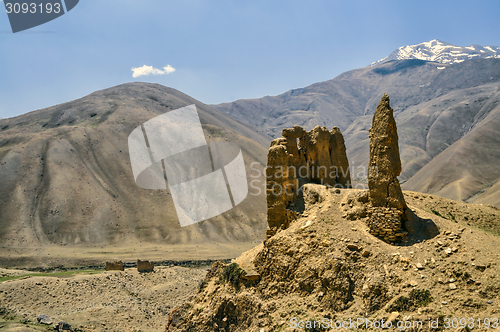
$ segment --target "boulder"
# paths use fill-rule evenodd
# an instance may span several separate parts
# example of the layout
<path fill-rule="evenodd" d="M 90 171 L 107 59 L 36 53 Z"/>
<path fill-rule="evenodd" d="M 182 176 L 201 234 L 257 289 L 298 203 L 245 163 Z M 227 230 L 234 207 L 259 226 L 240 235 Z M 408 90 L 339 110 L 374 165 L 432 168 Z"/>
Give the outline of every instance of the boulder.
<path fill-rule="evenodd" d="M 358 246 L 354 244 L 348 244 L 347 247 L 348 249 L 354 251 L 358 251 L 362 249 Z"/>
<path fill-rule="evenodd" d="M 71 325 L 65 322 L 62 321 L 54 325 L 53 326 L 54 330 L 57 331 L 71 331 Z"/>
<path fill-rule="evenodd" d="M 364 249 L 361 255 L 364 257 L 368 257 L 372 254 L 371 253 L 370 251 L 365 249 L 365 251 Z"/>
<path fill-rule="evenodd" d="M 37 316 L 37 322 L 40 324 L 47 325 L 51 325 L 52 323 L 52 321 L 49 316 L 45 315 L 46 314 L 42 314 Z"/>

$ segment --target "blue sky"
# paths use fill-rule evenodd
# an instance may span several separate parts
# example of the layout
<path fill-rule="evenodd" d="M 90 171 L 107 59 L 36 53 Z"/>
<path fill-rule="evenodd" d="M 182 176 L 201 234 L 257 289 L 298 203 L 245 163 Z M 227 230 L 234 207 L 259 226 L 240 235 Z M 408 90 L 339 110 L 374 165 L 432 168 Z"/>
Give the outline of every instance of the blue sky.
<path fill-rule="evenodd" d="M 345 71 L 365 66 L 388 55 L 397 47 L 436 39 L 462 46 L 473 44 L 488 45 L 500 45 L 500 0 L 466 1 L 399 1 L 343 1 L 217 0 L 196 1 L 192 0 L 173 1 L 161 0 L 82 0 L 71 12 L 55 20 L 25 32 L 12 34 L 6 12 L 0 13 L 0 118 L 9 117 L 79 98 L 97 90 L 128 82 L 142 81 L 159 83 L 179 90 L 205 103 L 210 104 L 279 94 L 291 89 L 330 79 Z M 172 68 L 162 75 L 133 77 L 132 67 L 152 66 L 162 71 L 168 65 Z"/>

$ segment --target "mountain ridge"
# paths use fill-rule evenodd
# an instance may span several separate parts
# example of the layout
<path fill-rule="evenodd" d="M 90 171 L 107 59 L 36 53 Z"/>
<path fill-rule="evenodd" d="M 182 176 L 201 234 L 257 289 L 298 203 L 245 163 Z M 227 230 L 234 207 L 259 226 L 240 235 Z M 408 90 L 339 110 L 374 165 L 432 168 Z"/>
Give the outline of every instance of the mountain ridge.
<path fill-rule="evenodd" d="M 350 165 L 356 167 L 366 166 L 368 161 L 368 130 L 371 117 L 381 96 L 385 93 L 389 94 L 399 130 L 403 171 L 400 178 L 405 189 L 440 194 L 450 199 L 482 202 L 481 195 L 486 195 L 483 202 L 500 206 L 500 193 L 491 193 L 500 176 L 494 167 L 485 178 L 476 171 L 468 183 L 474 183 L 469 189 L 461 187 L 459 195 L 450 195 L 451 190 L 442 190 L 448 183 L 438 186 L 432 185 L 424 188 L 409 180 L 428 163 L 454 143 L 459 141 L 476 128 L 492 120 L 499 111 L 500 92 L 500 58 L 469 60 L 453 64 L 445 64 L 415 59 L 390 61 L 377 65 L 352 70 L 341 74 L 332 80 L 316 83 L 303 88 L 291 90 L 277 96 L 267 96 L 260 99 L 238 100 L 232 103 L 213 105 L 216 109 L 265 130 L 270 136 L 277 137 L 283 128 L 299 125 L 309 130 L 316 125 L 323 125 L 330 128 L 337 125 L 344 134 Z M 488 140 L 479 140 L 486 147 L 496 141 L 496 133 L 487 130 Z M 435 174 L 434 179 L 446 178 L 459 184 L 462 177 L 455 177 L 448 174 Z M 477 168 L 470 158 L 465 171 Z M 500 161 L 500 152 L 491 151 L 494 160 Z M 473 145 L 465 144 L 471 155 L 475 155 Z M 352 179 L 362 183 L 366 181 L 364 176 Z"/>
<path fill-rule="evenodd" d="M 380 60 L 374 62 L 369 66 L 375 66 L 387 62 L 395 60 L 402 60 L 415 59 L 446 64 L 451 64 L 460 63 L 467 60 L 481 58 L 500 58 L 500 47 L 491 45 L 483 46 L 475 44 L 464 47 L 458 46 L 435 39 L 433 40 L 413 45 L 402 46 L 395 50 L 388 56 Z"/>

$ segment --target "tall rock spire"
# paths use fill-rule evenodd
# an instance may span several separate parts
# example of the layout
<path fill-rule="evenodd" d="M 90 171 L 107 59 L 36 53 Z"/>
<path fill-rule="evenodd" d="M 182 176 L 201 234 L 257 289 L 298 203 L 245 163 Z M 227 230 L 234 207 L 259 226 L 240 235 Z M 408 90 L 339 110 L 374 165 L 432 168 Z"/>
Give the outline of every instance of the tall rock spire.
<path fill-rule="evenodd" d="M 372 126 L 369 133 L 370 143 L 370 152 L 368 182 L 370 200 L 373 207 L 380 207 L 395 208 L 403 212 L 408 209 L 397 177 L 401 172 L 401 165 L 396 124 L 388 95 L 384 94 L 379 103 L 373 117 Z"/>

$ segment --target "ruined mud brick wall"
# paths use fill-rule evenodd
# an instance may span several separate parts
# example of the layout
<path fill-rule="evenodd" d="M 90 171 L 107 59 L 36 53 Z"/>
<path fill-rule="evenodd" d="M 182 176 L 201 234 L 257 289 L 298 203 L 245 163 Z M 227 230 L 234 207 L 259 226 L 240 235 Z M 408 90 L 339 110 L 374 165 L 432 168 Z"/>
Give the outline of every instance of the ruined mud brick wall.
<path fill-rule="evenodd" d="M 398 138 L 396 124 L 388 95 L 384 94 L 375 112 L 372 122 L 372 126 L 369 133 L 370 143 L 370 152 L 368 181 L 370 200 L 373 206 L 395 208 L 403 212 L 407 207 L 397 176 L 399 176 L 402 168 L 399 151 Z"/>
<path fill-rule="evenodd" d="M 330 131 L 325 127 L 317 126 L 309 132 L 298 126 L 288 129 L 284 129 L 281 137 L 272 141 L 268 154 L 268 162 L 266 170 L 267 181 L 266 188 L 267 192 L 268 222 L 271 229 L 268 234 L 278 227 L 287 228 L 291 220 L 295 219 L 297 214 L 294 210 L 294 205 L 297 200 L 297 195 L 301 186 L 306 183 L 315 183 L 346 188 L 350 188 L 351 184 L 348 161 L 343 137 L 338 127 L 333 127 Z"/>
<path fill-rule="evenodd" d="M 112 270 L 124 271 L 124 266 L 122 261 L 115 261 L 113 262 L 107 262 L 105 263 L 106 271 L 114 271 Z"/>
<path fill-rule="evenodd" d="M 368 181 L 369 191 L 369 198 L 372 208 L 368 212 L 368 224 L 371 233 L 382 238 L 387 242 L 394 242 L 401 239 L 405 234 L 403 224 L 406 218 L 405 214 L 407 207 L 397 176 L 401 174 L 401 165 L 396 124 L 388 95 L 384 94 L 379 103 L 373 117 L 372 126 L 369 133 L 370 143 L 370 152 Z"/>
<path fill-rule="evenodd" d="M 138 259 L 137 262 L 137 268 L 138 272 L 152 272 L 154 269 L 154 264 L 146 260 L 147 261 L 142 261 Z"/>

